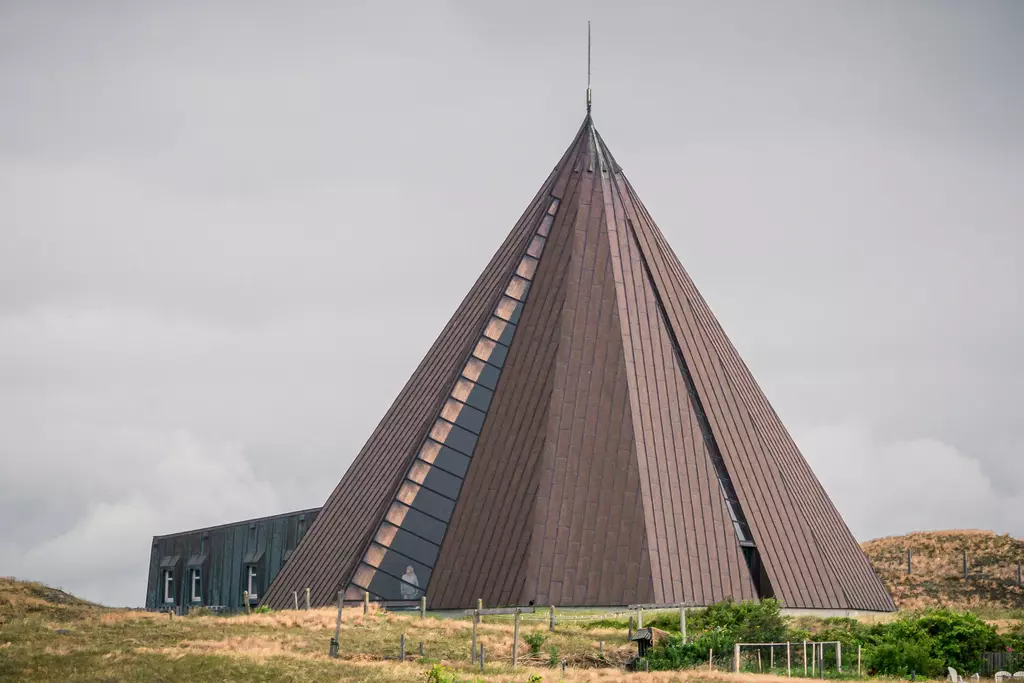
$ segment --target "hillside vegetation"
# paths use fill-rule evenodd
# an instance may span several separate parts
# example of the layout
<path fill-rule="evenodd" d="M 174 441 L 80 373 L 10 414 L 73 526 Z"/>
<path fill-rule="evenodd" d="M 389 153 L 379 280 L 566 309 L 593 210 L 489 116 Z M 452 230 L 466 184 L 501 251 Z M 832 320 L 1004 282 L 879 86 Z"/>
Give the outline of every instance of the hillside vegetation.
<path fill-rule="evenodd" d="M 902 536 L 883 538 L 863 543 L 862 547 L 877 572 L 888 586 L 898 607 L 902 609 L 917 609 L 929 607 L 944 607 L 973 610 L 982 614 L 1010 610 L 1024 610 L 1024 590 L 1017 585 L 1017 562 L 1024 559 L 1024 541 L 989 531 L 950 531 L 918 532 Z M 966 550 L 968 561 L 967 580 L 963 574 L 963 558 Z M 911 551 L 911 574 L 907 574 L 907 549 Z"/>

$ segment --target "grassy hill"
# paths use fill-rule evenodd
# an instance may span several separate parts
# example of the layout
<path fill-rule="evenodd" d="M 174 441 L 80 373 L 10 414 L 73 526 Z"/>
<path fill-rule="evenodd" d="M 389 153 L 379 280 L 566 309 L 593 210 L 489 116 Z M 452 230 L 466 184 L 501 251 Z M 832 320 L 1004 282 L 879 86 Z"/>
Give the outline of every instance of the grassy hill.
<path fill-rule="evenodd" d="M 547 630 L 547 614 L 528 615 L 521 627 L 520 666 L 513 674 L 510 664 L 512 637 L 511 617 L 488 617 L 478 628 L 478 640 L 485 645 L 487 666 L 483 675 L 469 661 L 471 622 L 466 619 L 421 618 L 376 610 L 346 609 L 341 634 L 341 657 L 333 660 L 326 655 L 338 612 L 334 609 L 223 616 L 210 613 L 182 617 L 97 606 L 41 584 L 0 578 L 0 681 L 263 681 L 268 682 L 363 681 L 384 683 L 427 682 L 429 670 L 442 661 L 453 673 L 440 681 L 527 681 L 532 673 L 537 681 L 634 680 L 635 676 L 620 676 L 618 668 L 636 649 L 627 642 L 625 629 L 575 621 L 560 624 L 555 634 Z M 547 665 L 552 658 L 565 658 L 571 670 L 563 677 Z M 405 634 L 410 662 L 397 662 L 401 634 Z M 651 674 L 644 681 L 684 680 L 679 674 Z M 532 655 L 525 640 L 534 634 L 545 641 Z M 419 642 L 423 642 L 425 658 L 418 658 Z M 605 642 L 603 658 L 599 651 L 600 640 Z M 700 678 L 687 673 L 685 680 Z"/>
<path fill-rule="evenodd" d="M 982 613 L 1024 609 L 1024 590 L 1017 585 L 1017 562 L 1024 559 L 1024 541 L 989 531 L 959 530 L 951 531 L 916 532 L 902 536 L 882 538 L 863 543 L 862 548 L 887 585 L 900 609 L 914 609 L 933 606 L 966 609 Z M 966 550 L 969 570 L 965 581 L 963 572 L 963 557 Z M 911 551 L 911 574 L 907 574 L 907 549 Z"/>

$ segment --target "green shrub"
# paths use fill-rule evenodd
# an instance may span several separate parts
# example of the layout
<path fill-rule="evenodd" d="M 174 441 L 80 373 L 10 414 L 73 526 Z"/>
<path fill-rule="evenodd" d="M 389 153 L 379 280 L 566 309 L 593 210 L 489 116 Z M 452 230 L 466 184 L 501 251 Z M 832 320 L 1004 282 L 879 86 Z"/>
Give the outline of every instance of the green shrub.
<path fill-rule="evenodd" d="M 530 649 L 531 655 L 539 655 L 542 646 L 546 640 L 546 636 L 538 631 L 536 632 L 528 633 L 523 638 L 524 642 L 526 642 Z"/>
<path fill-rule="evenodd" d="M 426 675 L 428 683 L 458 683 L 459 680 L 454 671 L 440 664 L 436 664 L 427 671 Z"/>
<path fill-rule="evenodd" d="M 260 605 L 251 611 L 255 614 L 266 614 L 272 611 L 270 607 L 266 605 Z"/>
<path fill-rule="evenodd" d="M 905 677 L 915 672 L 920 677 L 941 678 L 945 670 L 941 659 L 931 656 L 927 646 L 919 643 L 906 642 L 902 643 L 887 643 L 875 646 L 869 649 L 866 656 L 866 665 L 869 672 L 878 675 L 884 675 Z"/>
<path fill-rule="evenodd" d="M 559 664 L 561 659 L 559 647 L 553 645 L 548 648 L 549 657 L 548 662 L 548 666 L 554 667 Z"/>

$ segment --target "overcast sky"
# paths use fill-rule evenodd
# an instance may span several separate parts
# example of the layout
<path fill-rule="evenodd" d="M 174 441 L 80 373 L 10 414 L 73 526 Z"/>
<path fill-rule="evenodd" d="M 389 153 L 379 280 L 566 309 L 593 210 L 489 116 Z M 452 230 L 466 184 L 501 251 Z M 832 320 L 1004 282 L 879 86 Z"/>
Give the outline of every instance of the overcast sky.
<path fill-rule="evenodd" d="M 977 527 L 1024 535 L 1022 446 L 1024 182 L 1024 2 L 719 2 L 655 3 L 57 2 L 5 0 L 0 15 L 0 574 L 42 580 L 109 604 L 142 604 L 151 535 L 320 505 L 570 141 L 584 115 L 586 19 L 594 21 L 594 115 L 599 129 L 855 533 L 861 540 L 919 529 Z"/>

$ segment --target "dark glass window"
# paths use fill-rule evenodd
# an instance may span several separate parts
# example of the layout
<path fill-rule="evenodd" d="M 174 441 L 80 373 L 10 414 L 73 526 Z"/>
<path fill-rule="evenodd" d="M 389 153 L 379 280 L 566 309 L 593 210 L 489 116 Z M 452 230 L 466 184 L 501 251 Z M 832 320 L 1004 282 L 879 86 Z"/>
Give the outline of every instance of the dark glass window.
<path fill-rule="evenodd" d="M 490 365 L 484 364 L 484 367 L 480 373 L 477 382 L 480 385 L 488 388 L 492 390 L 496 388 L 496 385 L 500 375 L 500 371 L 496 368 Z"/>
<path fill-rule="evenodd" d="M 525 255 L 520 262 L 516 272 L 519 276 L 529 280 L 533 280 L 538 263 L 537 259 Z"/>
<path fill-rule="evenodd" d="M 411 503 L 412 507 L 445 522 L 449 521 L 452 512 L 454 508 L 454 502 L 451 500 L 430 490 L 421 487 Z"/>
<path fill-rule="evenodd" d="M 369 589 L 374 593 L 378 594 L 385 600 L 392 600 L 396 601 L 405 600 L 418 600 L 423 593 L 421 589 L 405 583 L 379 570 L 374 576 Z"/>
<path fill-rule="evenodd" d="M 472 433 L 462 428 L 443 421 L 439 420 L 432 431 L 431 437 L 438 441 L 442 441 L 446 445 L 468 456 L 472 455 L 475 445 L 477 437 Z"/>
<path fill-rule="evenodd" d="M 511 297 L 520 301 L 525 301 L 529 288 L 530 282 L 517 276 L 513 276 L 506 290 L 506 294 Z"/>
<path fill-rule="evenodd" d="M 429 580 L 432 569 L 395 551 L 376 544 L 372 544 L 366 555 L 364 562 L 392 576 L 420 586 L 425 586 Z M 410 578 L 402 578 L 406 576 Z"/>
<path fill-rule="evenodd" d="M 513 324 L 518 324 L 520 314 L 522 307 L 522 303 L 507 296 L 503 295 L 496 309 L 495 315 L 503 319 L 507 320 Z"/>
<path fill-rule="evenodd" d="M 474 350 L 474 354 L 478 359 L 483 360 L 498 368 L 502 368 L 507 352 L 507 348 L 483 336 L 478 342 Z"/>
<path fill-rule="evenodd" d="M 513 337 L 515 330 L 515 325 L 507 322 L 496 317 L 493 317 L 485 330 L 485 336 L 506 346 L 509 346 Z"/>
<path fill-rule="evenodd" d="M 550 215 L 544 217 L 538 229 L 538 234 L 542 236 L 547 237 L 549 234 L 553 223 L 554 217 Z"/>
<path fill-rule="evenodd" d="M 387 516 L 387 521 L 409 532 L 440 545 L 444 535 L 446 527 L 444 523 L 395 501 Z"/>
<path fill-rule="evenodd" d="M 445 406 L 442 411 L 442 415 L 445 419 L 474 433 L 479 434 L 486 416 L 483 412 L 462 403 L 454 399 L 448 399 Z"/>
<path fill-rule="evenodd" d="M 495 388 L 500 373 L 497 369 L 476 358 L 470 358 L 463 372 L 465 377 L 491 390 Z"/>
<path fill-rule="evenodd" d="M 420 451 L 419 457 L 425 461 L 463 478 L 467 472 L 470 458 L 432 440 L 428 439 Z"/>
<path fill-rule="evenodd" d="M 432 567 L 435 563 L 439 547 L 436 545 L 385 522 L 381 526 L 374 540 L 381 545 L 392 548 L 404 555 Z"/>
<path fill-rule="evenodd" d="M 453 499 L 457 499 L 462 483 L 461 478 L 457 477 L 438 468 L 427 466 L 428 470 L 423 475 L 423 479 L 420 483 L 425 487 L 431 490 Z"/>
<path fill-rule="evenodd" d="M 455 388 L 452 393 L 452 396 L 460 401 L 483 411 L 488 409 L 493 392 L 485 388 L 481 387 L 466 379 L 463 378 L 458 380 Z"/>

